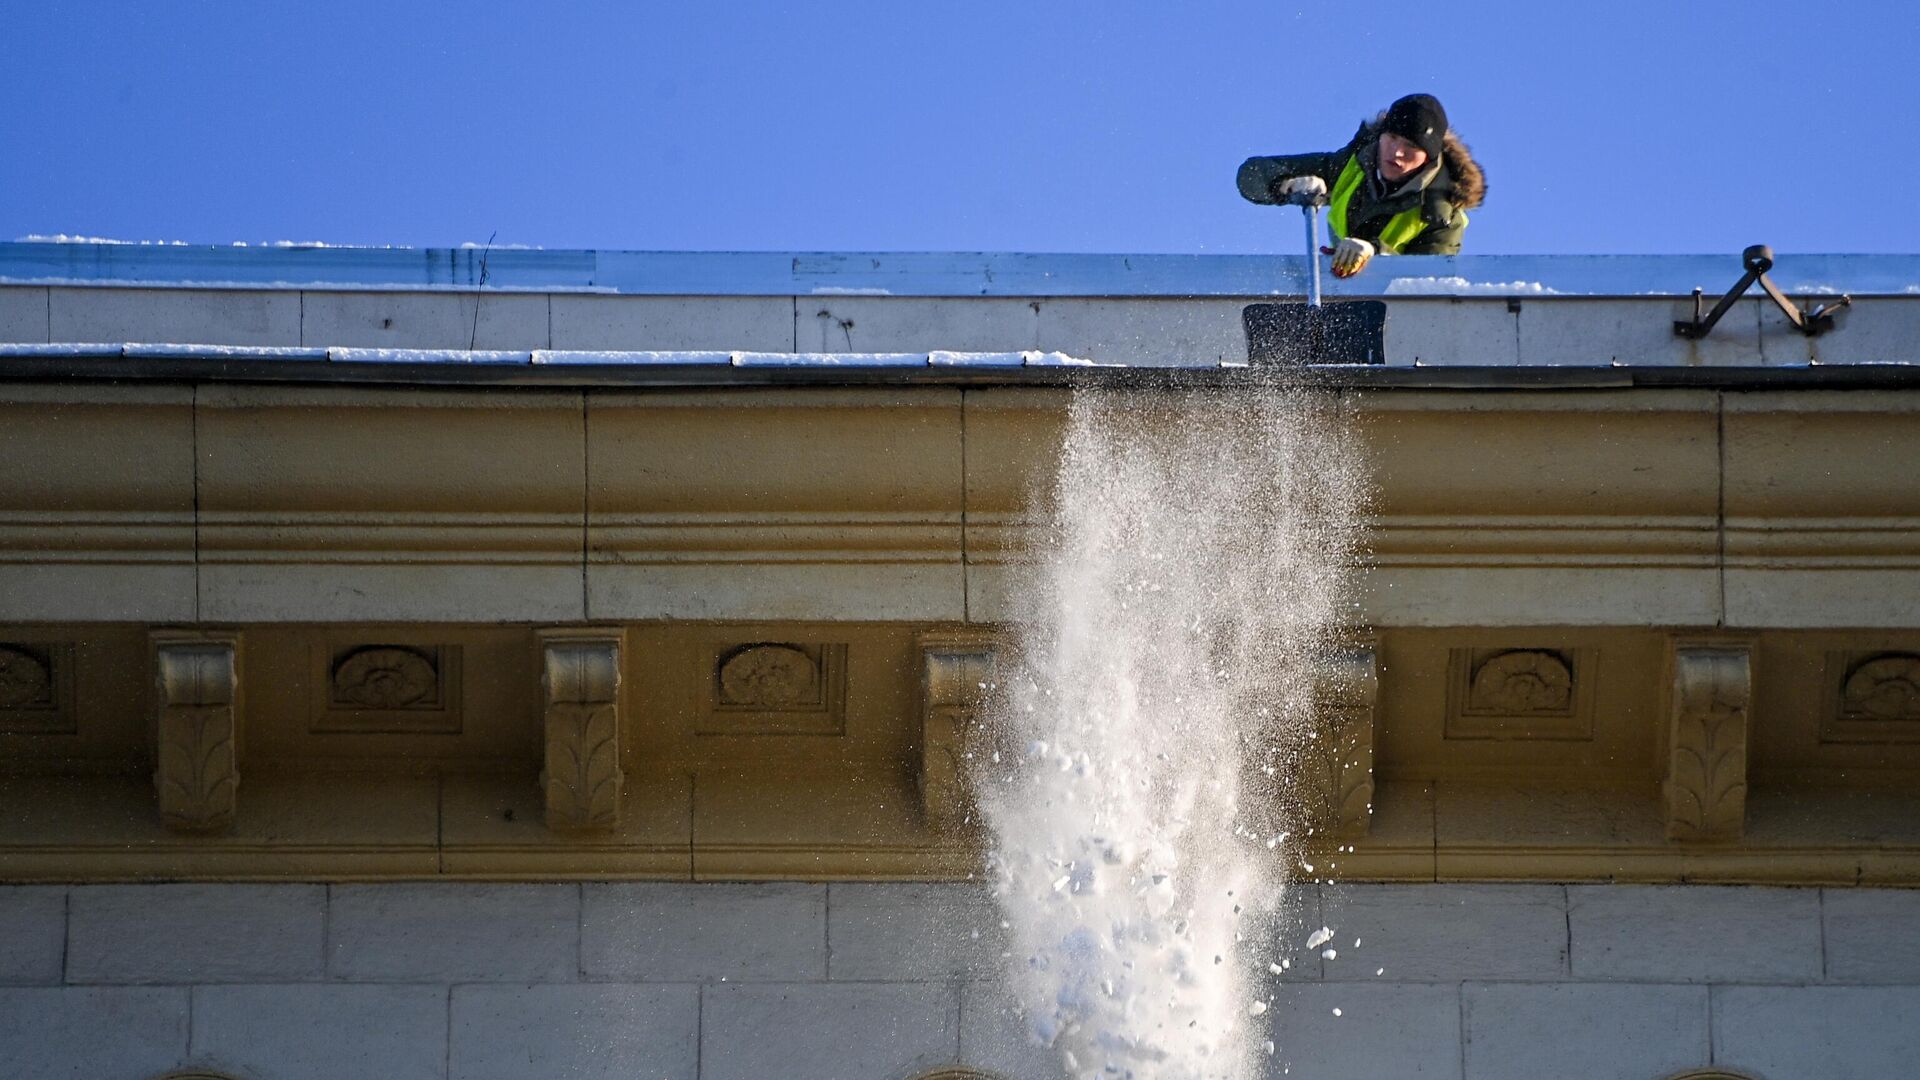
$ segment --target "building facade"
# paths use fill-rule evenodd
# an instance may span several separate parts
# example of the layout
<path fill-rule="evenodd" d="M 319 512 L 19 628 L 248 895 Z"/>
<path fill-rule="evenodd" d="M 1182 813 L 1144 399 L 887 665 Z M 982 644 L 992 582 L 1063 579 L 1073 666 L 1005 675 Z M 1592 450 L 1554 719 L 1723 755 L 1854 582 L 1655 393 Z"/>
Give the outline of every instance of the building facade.
<path fill-rule="evenodd" d="M 0 1076 L 873 1078 L 1062 1076 L 1010 1006 L 1007 946 L 958 764 L 1010 617 L 1009 582 L 1035 555 L 1038 511 L 1073 393 L 1233 392 L 1251 385 L 1247 308 L 1298 299 L 1299 266 L 1266 258 L 782 255 L 197 248 L 0 244 Z M 1300 948 L 1272 1012 L 1275 1077 L 1839 1078 L 1909 1075 L 1920 1051 L 1920 260 L 1897 256 L 1785 260 L 1774 277 L 1804 305 L 1852 297 L 1817 336 L 1764 297 L 1738 299 L 1704 338 L 1674 331 L 1741 274 L 1738 259 L 1389 259 L 1333 296 L 1380 305 L 1382 364 L 1296 372 L 1347 415 L 1373 483 L 1359 613 L 1325 704 L 1327 754 L 1301 783 L 1329 856 L 1287 893 L 1286 920 L 1336 932 L 1337 958 Z"/>

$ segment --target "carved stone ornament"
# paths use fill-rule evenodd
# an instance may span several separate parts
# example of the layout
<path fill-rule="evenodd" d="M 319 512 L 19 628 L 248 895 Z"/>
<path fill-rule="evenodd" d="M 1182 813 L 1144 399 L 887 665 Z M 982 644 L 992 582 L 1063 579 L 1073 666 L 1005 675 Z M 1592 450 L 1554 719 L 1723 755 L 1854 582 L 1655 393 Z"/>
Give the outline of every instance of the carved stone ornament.
<path fill-rule="evenodd" d="M 1681 841 L 1723 841 L 1739 839 L 1743 831 L 1747 783 L 1747 756 L 1750 702 L 1752 694 L 1750 649 L 1743 645 L 1681 645 L 1674 649 L 1668 773 L 1664 787 L 1668 838 Z"/>
<path fill-rule="evenodd" d="M 437 708 L 439 701 L 439 678 L 434 664 L 419 652 L 402 647 L 373 646 L 355 650 L 340 661 L 333 671 L 333 701 L 340 706 L 378 710 L 398 710 L 414 708 Z"/>
<path fill-rule="evenodd" d="M 1511 716 L 1560 716 L 1573 711 L 1573 671 L 1560 655 L 1546 650 L 1512 650 L 1497 654 L 1481 663 L 1473 672 L 1464 711 L 1472 714 Z"/>
<path fill-rule="evenodd" d="M 1881 721 L 1920 722 L 1920 656 L 1909 654 L 1888 654 L 1875 657 L 1860 664 L 1848 675 L 1842 688 L 1841 718 Z"/>
<path fill-rule="evenodd" d="M 1374 790 L 1374 734 L 1379 696 L 1376 647 L 1365 645 L 1341 650 L 1326 659 L 1322 666 L 1315 737 L 1303 744 L 1301 786 L 1309 813 L 1340 838 L 1359 838 L 1369 832 Z"/>
<path fill-rule="evenodd" d="M 993 644 L 982 640 L 930 639 L 922 640 L 922 732 L 919 786 L 924 816 L 931 828 L 948 829 L 964 823 L 974 809 L 968 786 L 967 748 L 972 741 L 970 734 L 980 723 L 979 709 L 995 686 L 997 659 Z"/>
<path fill-rule="evenodd" d="M 707 693 L 700 699 L 694 722 L 694 734 L 706 736 L 752 737 L 799 735 L 842 736 L 846 733 L 845 688 L 847 645 L 843 643 L 759 641 L 741 644 L 714 643 L 707 654 L 711 666 Z"/>
<path fill-rule="evenodd" d="M 238 669 L 236 640 L 155 638 L 154 651 L 157 728 L 157 764 L 155 780 L 161 818 L 170 829 L 189 832 L 218 832 L 232 826 L 237 804 Z"/>
<path fill-rule="evenodd" d="M 53 675 L 49 665 L 30 653 L 14 646 L 0 644 L 0 710 L 7 710 L 51 707 L 54 703 L 54 688 Z"/>
<path fill-rule="evenodd" d="M 0 734 L 70 735 L 79 733 L 74 690 L 74 645 L 69 642 L 36 641 L 0 643 Z"/>
<path fill-rule="evenodd" d="M 558 831 L 610 829 L 620 824 L 624 780 L 621 768 L 619 738 L 621 648 L 618 636 L 578 636 L 556 633 L 543 636 L 543 686 L 545 702 L 545 765 L 542 776 L 548 828 Z"/>
<path fill-rule="evenodd" d="M 822 703 L 822 674 L 814 658 L 798 647 L 776 644 L 754 644 L 740 647 L 722 657 L 716 674 L 719 707 L 729 709 L 774 710 L 818 708 Z"/>
<path fill-rule="evenodd" d="M 462 645 L 415 638 L 371 642 L 341 633 L 319 636 L 310 643 L 312 687 L 307 726 L 311 734 L 450 735 L 463 731 Z"/>

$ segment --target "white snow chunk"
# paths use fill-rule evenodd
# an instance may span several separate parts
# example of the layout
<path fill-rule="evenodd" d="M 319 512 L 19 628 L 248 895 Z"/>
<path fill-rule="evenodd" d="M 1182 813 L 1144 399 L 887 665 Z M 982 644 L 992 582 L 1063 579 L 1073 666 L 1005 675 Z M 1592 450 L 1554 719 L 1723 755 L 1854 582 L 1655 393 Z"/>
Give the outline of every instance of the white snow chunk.
<path fill-rule="evenodd" d="M 1324 926 L 1310 935 L 1305 944 L 1306 948 L 1311 949 L 1319 947 L 1332 939 L 1334 932 L 1329 928 Z"/>

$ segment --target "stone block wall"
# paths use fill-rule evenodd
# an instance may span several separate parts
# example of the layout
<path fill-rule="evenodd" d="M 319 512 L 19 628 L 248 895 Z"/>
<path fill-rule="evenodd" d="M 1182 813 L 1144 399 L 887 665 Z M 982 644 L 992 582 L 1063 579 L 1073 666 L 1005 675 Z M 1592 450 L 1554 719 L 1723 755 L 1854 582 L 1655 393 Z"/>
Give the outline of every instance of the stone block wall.
<path fill-rule="evenodd" d="M 1027 1043 L 1001 978 L 1005 946 L 998 915 L 982 888 L 958 884 L 183 884 L 0 887 L 0 1077 L 148 1080 L 188 1065 L 250 1080 L 593 1078 L 900 1080 L 961 1064 L 1006 1078 L 1058 1078 L 1050 1053 Z M 1294 943 L 1320 924 L 1334 929 L 1335 959 L 1301 948 L 1274 1002 L 1275 1078 L 1658 1080 L 1708 1064 L 1762 1080 L 1814 1080 L 1911 1075 L 1920 1039 L 1920 891 L 1585 885 L 1328 885 L 1289 894 Z"/>

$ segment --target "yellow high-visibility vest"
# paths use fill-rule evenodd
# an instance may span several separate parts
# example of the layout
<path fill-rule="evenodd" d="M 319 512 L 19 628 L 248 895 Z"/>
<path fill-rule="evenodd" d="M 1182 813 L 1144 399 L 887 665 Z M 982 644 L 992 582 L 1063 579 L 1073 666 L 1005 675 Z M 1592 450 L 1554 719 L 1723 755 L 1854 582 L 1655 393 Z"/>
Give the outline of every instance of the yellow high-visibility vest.
<path fill-rule="evenodd" d="M 1335 183 L 1329 202 L 1329 221 L 1335 238 L 1347 238 L 1347 210 L 1365 175 L 1356 154 L 1350 156 Z M 1429 226 L 1420 213 L 1420 207 L 1416 206 L 1392 216 L 1380 233 L 1377 245 L 1388 253 L 1399 254 L 1402 248 L 1421 234 Z M 1456 211 L 1456 219 L 1463 228 L 1466 223 L 1465 214 Z"/>

